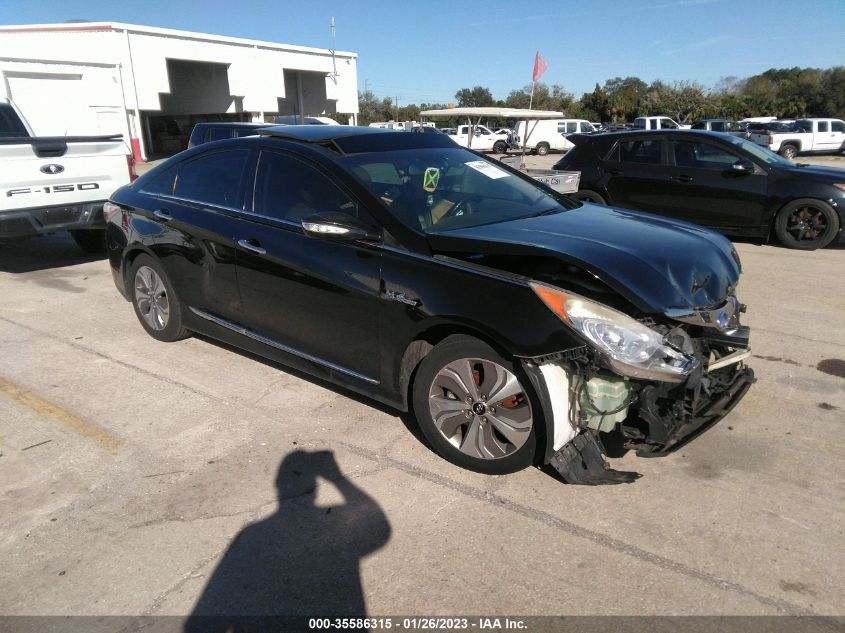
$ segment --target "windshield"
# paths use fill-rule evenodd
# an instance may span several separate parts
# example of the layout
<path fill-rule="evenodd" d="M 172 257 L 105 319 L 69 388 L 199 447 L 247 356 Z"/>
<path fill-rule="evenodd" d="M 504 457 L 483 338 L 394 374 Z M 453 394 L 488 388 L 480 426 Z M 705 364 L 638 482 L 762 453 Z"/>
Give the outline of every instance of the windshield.
<path fill-rule="evenodd" d="M 794 166 L 794 163 L 755 143 L 735 136 L 727 136 L 723 139 L 743 149 L 755 158 L 764 162 L 768 165 L 790 166 Z"/>
<path fill-rule="evenodd" d="M 353 155 L 341 160 L 344 166 L 402 222 L 413 229 L 427 233 L 435 233 L 563 211 L 575 205 L 563 196 L 548 191 L 532 179 L 515 175 L 496 162 L 457 147 L 403 150 Z"/>

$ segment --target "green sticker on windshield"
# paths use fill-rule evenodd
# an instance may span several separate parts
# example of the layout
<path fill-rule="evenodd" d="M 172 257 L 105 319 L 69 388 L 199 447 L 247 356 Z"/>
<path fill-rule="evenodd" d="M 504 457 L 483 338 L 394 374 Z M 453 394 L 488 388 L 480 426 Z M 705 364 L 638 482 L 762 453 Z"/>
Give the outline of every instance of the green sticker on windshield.
<path fill-rule="evenodd" d="M 423 186 L 424 190 L 431 193 L 435 191 L 439 182 L 440 172 L 439 168 L 429 167 L 424 171 Z"/>

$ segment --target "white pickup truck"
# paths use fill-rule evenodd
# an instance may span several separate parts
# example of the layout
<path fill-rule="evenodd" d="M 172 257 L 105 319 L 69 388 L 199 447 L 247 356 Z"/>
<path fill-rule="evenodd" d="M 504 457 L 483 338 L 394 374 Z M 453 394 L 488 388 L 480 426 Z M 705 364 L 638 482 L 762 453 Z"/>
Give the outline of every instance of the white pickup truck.
<path fill-rule="evenodd" d="M 509 146 L 506 137 L 502 135 L 494 133 L 490 129 L 483 125 L 477 125 L 472 140 L 471 149 L 478 151 L 490 151 L 502 154 L 506 153 Z M 468 147 L 470 125 L 461 125 L 454 129 L 456 133 L 448 135 L 454 142 L 463 147 Z"/>
<path fill-rule="evenodd" d="M 102 249 L 104 242 L 103 204 L 116 189 L 135 179 L 134 161 L 122 136 L 66 136 L 52 137 L 36 136 L 12 102 L 0 98 L 0 238 L 17 238 L 68 230 L 78 245 L 85 251 L 94 252 Z"/>
<path fill-rule="evenodd" d="M 752 133 L 750 137 L 751 141 L 781 155 L 786 158 L 792 159 L 800 153 L 831 152 L 845 152 L 845 122 L 838 119 L 812 118 L 796 120 L 793 126 L 793 131 L 783 132 L 764 132 Z"/>
<path fill-rule="evenodd" d="M 632 127 L 637 130 L 679 129 L 688 129 L 692 126 L 680 124 L 668 117 L 662 116 L 648 116 L 646 117 L 637 117 L 634 121 Z"/>

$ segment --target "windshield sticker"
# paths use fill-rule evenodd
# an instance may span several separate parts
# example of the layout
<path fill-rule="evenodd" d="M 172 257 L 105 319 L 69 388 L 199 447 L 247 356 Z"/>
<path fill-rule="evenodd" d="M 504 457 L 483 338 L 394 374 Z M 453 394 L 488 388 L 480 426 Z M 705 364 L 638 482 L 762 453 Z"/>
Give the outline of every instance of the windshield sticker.
<path fill-rule="evenodd" d="M 465 163 L 468 167 L 470 167 L 492 179 L 497 179 L 509 176 L 509 173 L 483 160 L 476 161 L 472 161 Z"/>
<path fill-rule="evenodd" d="M 430 167 L 425 170 L 423 178 L 423 187 L 425 191 L 431 193 L 435 191 L 439 182 L 440 172 L 440 168 Z"/>

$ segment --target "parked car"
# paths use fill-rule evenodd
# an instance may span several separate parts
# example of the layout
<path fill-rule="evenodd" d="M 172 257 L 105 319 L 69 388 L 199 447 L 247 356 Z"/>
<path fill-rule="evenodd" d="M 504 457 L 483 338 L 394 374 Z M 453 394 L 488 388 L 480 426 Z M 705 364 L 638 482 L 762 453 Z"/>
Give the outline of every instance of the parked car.
<path fill-rule="evenodd" d="M 23 116 L 9 99 L 0 99 L 0 238 L 16 238 L 46 234 L 61 231 L 69 231 L 77 245 L 88 253 L 102 251 L 104 246 L 103 204 L 116 189 L 136 178 L 134 159 L 121 135 L 48 137 L 35 135 Z"/>
<path fill-rule="evenodd" d="M 573 145 L 565 138 L 572 133 L 591 133 L 596 130 L 589 121 L 578 119 L 543 119 L 541 120 L 528 120 L 526 129 L 526 120 L 520 120 L 515 123 L 512 133 L 512 139 L 514 144 L 521 146 L 523 139 L 526 139 L 525 147 L 534 151 L 539 155 L 546 155 L 551 151 L 564 152 L 569 150 Z"/>
<path fill-rule="evenodd" d="M 632 129 L 643 130 L 676 129 L 689 129 L 690 126 L 685 124 L 679 124 L 669 117 L 661 116 L 649 116 L 645 117 L 636 117 L 632 125 Z"/>
<path fill-rule="evenodd" d="M 412 410 L 431 447 L 453 463 L 485 473 L 504 473 L 547 461 L 572 483 L 615 483 L 636 476 L 607 469 L 598 433 L 615 429 L 642 455 L 657 455 L 673 451 L 717 422 L 742 398 L 754 378 L 746 364 L 749 329 L 738 322 L 742 307 L 735 295 L 741 263 L 729 240 L 714 232 L 681 222 L 578 202 L 495 160 L 457 146 L 443 135 L 402 133 L 354 127 L 297 127 L 262 129 L 261 135 L 206 144 L 179 154 L 115 193 L 107 208 L 109 262 L 117 289 L 133 306 L 142 328 L 157 341 L 175 341 L 197 332 L 294 367 L 405 411 Z"/>
<path fill-rule="evenodd" d="M 735 136 L 742 138 L 748 138 L 748 133 L 745 125 L 737 121 L 721 119 L 705 119 L 696 121 L 691 125 L 691 129 L 704 130 L 729 134 Z"/>
<path fill-rule="evenodd" d="M 771 130 L 763 132 L 755 132 L 751 134 L 750 140 L 786 158 L 791 159 L 802 153 L 835 152 L 845 152 L 845 122 L 838 119 L 813 118 L 796 120 L 793 126 L 788 130 L 779 131 Z"/>
<path fill-rule="evenodd" d="M 555 165 L 556 169 L 581 171 L 578 197 L 602 204 L 642 210 L 707 226 L 727 234 L 768 238 L 773 234 L 787 247 L 809 250 L 823 247 L 840 238 L 845 219 L 845 170 L 795 164 L 747 140 L 723 134 L 695 130 L 666 132 L 631 132 L 571 137 L 576 146 Z"/>
<path fill-rule="evenodd" d="M 471 143 L 471 149 L 478 151 L 491 151 L 495 153 L 502 154 L 507 153 L 509 146 L 507 138 L 497 135 L 484 125 L 478 125 L 474 127 L 474 132 Z M 471 126 L 467 125 L 459 125 L 453 133 L 444 131 L 449 137 L 453 141 L 461 147 L 468 147 Z"/>
<path fill-rule="evenodd" d="M 773 120 L 775 121 L 757 122 L 751 122 L 746 125 L 746 129 L 749 139 L 752 134 L 759 133 L 781 132 L 792 131 L 795 129 L 793 120 Z"/>
<path fill-rule="evenodd" d="M 234 138 L 253 135 L 260 129 L 273 125 L 265 123 L 235 122 L 202 122 L 195 125 L 191 133 L 188 143 L 188 149 L 204 143 L 230 138 Z"/>

